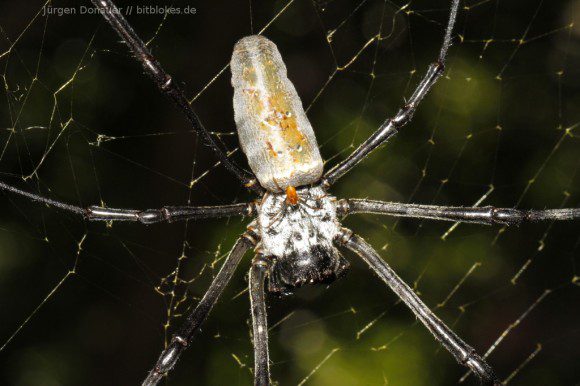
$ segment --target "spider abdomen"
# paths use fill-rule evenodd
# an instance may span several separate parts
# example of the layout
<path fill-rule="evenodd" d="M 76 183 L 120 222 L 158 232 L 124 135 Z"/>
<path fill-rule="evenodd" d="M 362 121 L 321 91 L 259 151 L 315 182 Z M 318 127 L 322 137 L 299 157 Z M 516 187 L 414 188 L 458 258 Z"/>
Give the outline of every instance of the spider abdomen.
<path fill-rule="evenodd" d="M 265 37 L 254 35 L 243 38 L 236 43 L 231 60 L 232 82 L 234 89 L 234 115 L 241 147 L 248 159 L 249 165 L 263 188 L 273 192 L 282 192 L 289 186 L 301 186 L 315 183 L 320 179 L 323 169 L 323 163 L 312 127 L 303 108 L 302 103 L 293 85 L 287 76 L 286 67 L 275 44 Z"/>

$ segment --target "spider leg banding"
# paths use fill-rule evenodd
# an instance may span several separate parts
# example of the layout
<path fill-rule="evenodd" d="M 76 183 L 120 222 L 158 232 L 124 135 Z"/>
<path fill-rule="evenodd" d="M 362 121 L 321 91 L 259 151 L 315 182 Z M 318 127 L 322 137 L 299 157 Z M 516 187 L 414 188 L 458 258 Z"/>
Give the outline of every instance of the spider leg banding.
<path fill-rule="evenodd" d="M 218 206 L 211 206 L 189 207 L 167 206 L 160 209 L 153 209 L 139 210 L 110 208 L 94 206 L 89 207 L 86 211 L 85 217 L 91 221 L 135 221 L 145 224 L 149 224 L 161 222 L 171 222 L 185 220 L 193 220 L 207 218 L 216 218 L 236 216 L 252 216 L 255 211 L 255 205 L 252 203 L 235 204 Z"/>
<path fill-rule="evenodd" d="M 90 221 L 121 221 L 138 222 L 144 224 L 149 224 L 161 222 L 168 222 L 209 218 L 216 218 L 236 216 L 254 216 L 256 212 L 255 203 L 245 203 L 215 206 L 167 206 L 157 209 L 147 209 L 141 210 L 118 208 L 112 208 L 97 206 L 92 206 L 85 208 L 65 203 L 57 200 L 44 197 L 12 186 L 0 181 L 0 189 L 65 211 L 79 215 Z"/>
<path fill-rule="evenodd" d="M 397 113 L 394 117 L 388 119 L 365 141 L 344 160 L 329 170 L 323 177 L 322 182 L 325 187 L 330 187 L 340 178 L 351 170 L 377 148 L 385 143 L 396 134 L 404 126 L 410 122 L 418 106 L 438 80 L 444 73 L 446 58 L 451 42 L 452 34 L 459 7 L 459 0 L 452 0 L 451 9 L 442 45 L 437 60 L 430 64 L 426 73 L 407 102 Z"/>
<path fill-rule="evenodd" d="M 164 69 L 159 62 L 151 53 L 148 47 L 136 33 L 120 11 L 111 0 L 91 0 L 94 6 L 99 9 L 100 13 L 128 47 L 136 59 L 142 66 L 145 72 L 153 81 L 162 93 L 175 103 L 177 107 L 183 111 L 194 130 L 198 133 L 205 143 L 217 156 L 220 161 L 231 173 L 235 175 L 244 186 L 259 193 L 263 189 L 258 185 L 255 177 L 228 158 L 227 152 L 217 143 L 203 124 L 191 106 L 184 92 Z"/>
<path fill-rule="evenodd" d="M 413 291 L 377 253 L 368 243 L 348 229 L 342 229 L 337 238 L 337 243 L 344 246 L 362 258 L 369 266 L 409 308 L 438 341 L 454 356 L 457 362 L 467 367 L 477 375 L 485 385 L 499 386 L 501 383 L 494 373 L 491 367 L 477 354 L 475 350 L 461 339 L 430 310 Z"/>
<path fill-rule="evenodd" d="M 201 324 L 204 322 L 216 302 L 233 275 L 242 258 L 248 250 L 255 246 L 257 241 L 256 236 L 253 232 L 248 231 L 239 238 L 227 257 L 218 273 L 210 285 L 208 289 L 198 304 L 187 316 L 185 321 L 177 334 L 173 335 L 170 344 L 164 349 L 155 365 L 143 383 L 144 386 L 157 385 L 166 374 L 173 368 L 180 357 L 182 352 L 186 349 L 200 329 Z"/>
<path fill-rule="evenodd" d="M 252 321 L 252 325 L 254 349 L 254 382 L 256 386 L 265 386 L 270 384 L 269 358 L 268 341 L 268 330 L 266 309 L 265 288 L 265 282 L 267 277 L 267 273 L 271 267 L 271 262 L 262 255 L 258 254 L 252 262 L 249 275 L 249 286 Z"/>
<path fill-rule="evenodd" d="M 416 218 L 493 225 L 497 224 L 511 226 L 517 226 L 525 222 L 534 222 L 552 220 L 572 220 L 580 218 L 580 208 L 571 208 L 536 210 L 524 210 L 512 208 L 499 208 L 491 206 L 481 207 L 469 207 L 426 205 L 359 199 L 341 199 L 338 204 L 340 215 L 356 214 L 360 213 L 379 214 L 400 217 Z"/>

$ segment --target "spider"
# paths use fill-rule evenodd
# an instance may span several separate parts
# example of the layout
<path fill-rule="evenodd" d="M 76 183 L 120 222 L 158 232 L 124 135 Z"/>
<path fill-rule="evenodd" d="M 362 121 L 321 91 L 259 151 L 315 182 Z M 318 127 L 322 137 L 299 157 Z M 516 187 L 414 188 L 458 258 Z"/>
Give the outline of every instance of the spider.
<path fill-rule="evenodd" d="M 451 353 L 457 362 L 476 374 L 485 385 L 501 385 L 490 365 L 436 316 L 367 242 L 348 229 L 342 227 L 339 219 L 349 214 L 368 213 L 414 218 L 494 225 L 515 226 L 525 222 L 580 219 L 580 208 L 538 210 L 486 207 L 450 207 L 378 201 L 363 199 L 338 199 L 329 193 L 329 188 L 377 148 L 384 144 L 412 119 L 417 107 L 444 72 L 445 63 L 459 6 L 459 0 L 452 0 L 444 37 L 437 60 L 432 63 L 406 103 L 393 117 L 389 118 L 364 142 L 344 160 L 325 173 L 314 133 L 293 85 L 287 77 L 285 65 L 275 44 L 263 36 L 256 35 L 243 38 L 234 47 L 231 63 L 235 118 L 240 144 L 252 172 L 248 172 L 229 159 L 222 147 L 216 143 L 197 116 L 182 90 L 154 57 L 111 0 L 92 0 L 111 27 L 117 32 L 158 88 L 182 110 L 195 130 L 216 154 L 222 164 L 246 187 L 260 196 L 255 202 L 218 206 L 184 207 L 166 206 L 159 209 L 134 210 L 93 206 L 84 208 L 40 196 L 0 182 L 0 189 L 79 215 L 90 221 L 131 221 L 143 224 L 235 216 L 248 216 L 253 218 L 245 233 L 239 237 L 205 294 L 163 351 L 142 385 L 156 385 L 173 369 L 183 352 L 192 342 L 246 252 L 254 248 L 255 254 L 249 272 L 249 288 L 253 334 L 254 360 L 254 384 L 261 386 L 270 384 L 266 305 L 266 292 L 274 294 L 291 294 L 295 288 L 308 284 L 329 283 L 345 275 L 350 265 L 338 249 L 347 249 L 359 256 L 409 308 L 440 344 Z"/>

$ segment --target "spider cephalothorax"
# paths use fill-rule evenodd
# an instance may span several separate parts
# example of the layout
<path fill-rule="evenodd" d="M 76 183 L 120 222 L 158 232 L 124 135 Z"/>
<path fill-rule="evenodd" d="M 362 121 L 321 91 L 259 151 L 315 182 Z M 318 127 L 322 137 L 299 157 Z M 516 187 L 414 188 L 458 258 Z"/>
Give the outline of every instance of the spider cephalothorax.
<path fill-rule="evenodd" d="M 298 287 L 304 284 L 329 283 L 342 276 L 350 265 L 333 244 L 340 230 L 340 224 L 337 217 L 337 199 L 331 196 L 318 186 L 302 188 L 296 191 L 298 199 L 295 204 L 289 203 L 288 194 L 267 192 L 257 206 L 257 229 L 262 239 L 256 250 L 272 262 L 268 274 L 268 288 L 270 292 L 286 294 L 290 293 L 294 287 Z"/>

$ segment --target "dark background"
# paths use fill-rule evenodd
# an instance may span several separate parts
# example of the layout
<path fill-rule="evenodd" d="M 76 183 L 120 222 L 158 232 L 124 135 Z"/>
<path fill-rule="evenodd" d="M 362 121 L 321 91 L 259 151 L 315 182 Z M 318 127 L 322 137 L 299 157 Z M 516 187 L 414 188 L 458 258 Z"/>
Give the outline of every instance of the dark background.
<path fill-rule="evenodd" d="M 580 206 L 580 128 L 580 1 L 566 1 L 463 1 L 447 73 L 422 105 L 411 125 L 332 188 L 336 196 L 470 206 L 491 190 L 482 205 L 533 208 Z M 42 16 L 42 2 L 4 1 L 0 3 L 0 69 L 3 93 L 0 104 L 0 171 L 2 180 L 24 189 L 78 205 L 102 204 L 113 207 L 151 208 L 168 205 L 218 205 L 252 199 L 197 140 L 180 112 L 161 96 L 100 17 L 87 15 Z M 72 215 L 7 194 L 0 197 L 0 385 L 137 385 L 155 361 L 167 335 L 182 323 L 180 315 L 196 304 L 247 220 L 236 219 L 153 225 L 88 223 Z M 128 18 L 164 65 L 194 98 L 228 62 L 234 42 L 273 21 L 265 34 L 278 45 L 317 134 L 323 156 L 330 166 L 345 156 L 401 105 L 438 51 L 449 6 L 449 1 L 382 2 L 378 1 L 255 1 L 172 2 L 175 7 L 195 6 L 197 13 L 189 16 L 132 15 Z M 578 223 L 528 224 L 512 229 L 461 224 L 444 242 L 441 237 L 451 224 L 357 215 L 344 222 L 369 240 L 436 313 L 482 354 L 511 324 L 516 323 L 488 359 L 502 379 L 518 385 L 572 385 L 580 382 L 577 267 L 580 243 Z M 272 376 L 281 385 L 298 384 L 330 354 L 306 385 L 413 385 L 454 384 L 464 372 L 373 274 L 350 254 L 352 273 L 328 288 L 307 288 L 286 299 L 269 299 Z M 251 385 L 252 354 L 246 276 L 249 253 L 194 344 L 183 357 L 167 383 L 173 385 Z M 192 103 L 205 124 L 232 149 L 237 148 L 228 68 Z M 78 2 L 54 1 L 51 6 L 80 8 Z M 246 164 L 239 150 L 234 159 Z"/>

